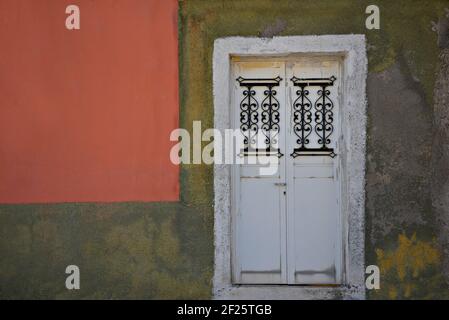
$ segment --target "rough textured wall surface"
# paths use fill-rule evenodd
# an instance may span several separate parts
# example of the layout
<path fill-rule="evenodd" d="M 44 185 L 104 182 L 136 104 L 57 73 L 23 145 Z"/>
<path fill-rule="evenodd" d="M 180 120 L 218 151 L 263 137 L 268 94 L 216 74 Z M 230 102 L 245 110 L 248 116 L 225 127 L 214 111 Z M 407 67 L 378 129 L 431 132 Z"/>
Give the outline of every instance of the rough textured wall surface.
<path fill-rule="evenodd" d="M 162 164 L 169 163 L 170 131 L 177 126 L 178 103 L 170 98 L 177 97 L 177 62 L 177 1 L 154 0 L 78 1 L 81 13 L 81 30 L 67 31 L 64 24 L 66 18 L 64 1 L 2 0 L 0 4 L 0 18 L 2 49 L 0 55 L 0 86 L 2 115 L 23 113 L 24 119 L 15 120 L 8 132 L 0 137 L 0 184 L 0 192 L 8 187 L 8 194 L 20 195 L 29 189 L 43 195 L 40 201 L 120 201 L 124 199 L 141 200 L 177 200 L 170 203 L 129 203 L 0 205 L 0 299 L 27 298 L 39 299 L 46 298 L 206 298 L 210 296 L 212 255 L 212 196 L 207 181 L 191 183 L 193 172 L 203 169 L 182 170 L 180 181 L 177 173 Z M 65 288 L 65 267 L 71 263 L 80 267 L 82 289 L 70 291 Z M 97 190 L 106 170 L 106 192 L 96 198 L 91 189 Z M 75 178 L 86 182 L 77 184 L 58 169 L 62 162 Z M 55 171 L 64 190 L 58 190 L 49 174 Z M 163 186 L 178 185 L 182 189 L 179 202 L 177 188 L 170 194 Z M 20 171 L 8 165 L 12 158 L 24 168 Z M 14 174 L 16 186 L 1 179 Z M 146 197 L 134 197 L 129 194 L 140 190 Z M 84 165 L 89 167 L 96 163 L 98 170 L 79 169 Z M 139 188 L 141 178 L 150 183 L 148 187 Z M 128 159 L 132 163 L 127 168 L 119 159 Z M 133 185 L 114 179 L 118 174 Z M 18 201 L 34 202 L 36 198 L 22 198 Z M 16 145 L 1 143 L 15 138 Z M 62 193 L 55 198 L 53 188 Z M 111 161 L 115 165 L 108 176 Z M 79 197 L 79 190 L 89 197 Z M 139 171 L 139 162 L 146 168 Z M 4 191 L 1 198 L 3 202 L 7 195 Z M 18 153 L 23 157 L 18 159 L 13 156 Z M 110 186 L 115 186 L 115 198 Z M 172 50 L 166 51 L 168 41 Z M 198 185 L 193 192 L 190 185 Z M 55 161 L 43 161 L 47 157 Z"/>
<path fill-rule="evenodd" d="M 181 127 L 191 129 L 193 120 L 201 120 L 204 128 L 213 126 L 212 83 L 212 56 L 213 42 L 216 38 L 230 36 L 258 36 L 362 33 L 367 35 L 369 67 L 368 88 L 368 141 L 366 195 L 366 264 L 378 264 L 382 269 L 380 290 L 367 293 L 368 298 L 449 298 L 442 262 L 447 261 L 447 237 L 449 226 L 440 222 L 447 218 L 447 211 L 433 209 L 432 200 L 439 197 L 431 195 L 432 173 L 431 167 L 434 115 L 434 93 L 444 95 L 446 74 L 442 73 L 440 54 L 443 50 L 437 46 L 437 34 L 431 30 L 431 22 L 439 19 L 449 5 L 447 0 L 412 1 L 408 0 L 376 0 L 381 10 L 381 30 L 365 30 L 365 9 L 372 1 L 358 0 L 220 0 L 210 1 L 190 0 L 180 2 L 180 69 Z M 171 204 L 124 203 L 120 204 L 0 205 L 0 298 L 210 298 L 213 266 L 213 204 L 212 167 L 203 165 L 182 166 L 180 178 L 181 201 Z M 81 290 L 68 292 L 64 287 L 65 267 L 69 264 L 79 264 L 81 271 Z M 441 113 L 447 108 L 447 100 L 435 100 Z M 436 90 L 437 72 L 440 80 Z"/>
<path fill-rule="evenodd" d="M 168 204 L 123 203 L 119 204 L 4 205 L 0 207 L 0 298 L 5 299 L 137 299 L 150 299 L 207 298 L 210 294 L 210 285 L 212 257 L 213 251 L 210 245 L 212 225 L 206 217 L 211 208 L 186 198 L 178 204 Z M 80 269 L 81 289 L 69 291 L 65 287 L 65 267 L 70 264 L 76 264 Z"/>
<path fill-rule="evenodd" d="M 446 281 L 449 281 L 449 234 L 448 230 L 449 226 L 449 43 L 442 51 L 440 55 L 440 66 L 435 87 L 434 100 L 435 98 L 433 121 L 434 125 L 432 161 L 432 193 L 433 207 L 437 221 L 438 234 L 444 254 L 444 258 L 443 262 Z M 449 35 L 449 24 L 447 31 Z"/>
<path fill-rule="evenodd" d="M 266 37 L 292 35 L 364 33 L 367 37 L 369 75 L 367 80 L 368 112 L 367 168 L 366 185 L 366 264 L 378 264 L 381 268 L 381 290 L 367 292 L 367 298 L 375 299 L 449 298 L 448 286 L 444 279 L 443 264 L 446 255 L 443 249 L 443 241 L 437 236 L 449 230 L 441 226 L 432 205 L 431 187 L 432 183 L 433 97 L 436 75 L 440 69 L 438 35 L 432 29 L 432 23 L 445 14 L 444 8 L 449 6 L 449 1 L 375 1 L 381 11 L 381 30 L 365 30 L 365 9 L 372 2 L 347 0 L 337 1 L 273 1 L 269 0 L 249 1 L 181 1 L 181 65 L 183 113 L 190 120 L 201 120 L 206 123 L 211 123 L 212 97 L 212 73 L 211 61 L 214 39 L 228 36 L 257 36 Z"/>

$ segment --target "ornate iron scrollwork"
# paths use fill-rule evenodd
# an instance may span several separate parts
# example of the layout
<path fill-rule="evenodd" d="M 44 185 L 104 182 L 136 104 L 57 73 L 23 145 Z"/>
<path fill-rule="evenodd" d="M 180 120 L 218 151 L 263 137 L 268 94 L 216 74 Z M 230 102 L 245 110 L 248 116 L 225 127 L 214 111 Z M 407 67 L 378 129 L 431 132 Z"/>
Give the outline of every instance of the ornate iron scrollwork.
<path fill-rule="evenodd" d="M 293 104 L 293 112 L 294 132 L 297 137 L 297 146 L 290 155 L 295 158 L 298 156 L 320 156 L 327 155 L 333 158 L 336 156 L 333 148 L 329 147 L 331 140 L 330 138 L 334 130 L 333 122 L 334 118 L 333 109 L 334 104 L 330 98 L 330 91 L 328 87 L 333 85 L 336 78 L 333 76 L 329 78 L 300 78 L 294 77 L 290 79 L 299 89 L 296 91 L 297 97 Z M 309 87 L 317 87 L 321 88 L 317 91 L 318 97 L 313 106 L 314 110 L 312 112 L 312 103 L 309 97 Z M 310 140 L 309 138 L 312 133 L 313 129 L 317 136 L 317 143 L 321 146 L 317 148 L 312 148 L 308 147 Z M 311 118 L 313 113 L 314 119 Z"/>
<path fill-rule="evenodd" d="M 239 83 L 241 87 L 245 87 L 243 94 L 243 98 L 240 104 L 240 129 L 244 137 L 243 142 L 244 146 L 243 155 L 275 155 L 279 157 L 283 156 L 279 149 L 274 146 L 279 143 L 277 141 L 280 130 L 279 121 L 280 123 L 280 104 L 276 97 L 277 92 L 273 87 L 277 87 L 282 79 L 279 76 L 275 78 L 260 78 L 260 79 L 240 77 L 236 79 Z M 265 97 L 261 103 L 261 107 L 259 111 L 259 104 L 256 98 L 256 94 L 255 87 L 266 87 L 263 93 Z M 259 131 L 264 135 L 265 148 L 254 148 Z"/>

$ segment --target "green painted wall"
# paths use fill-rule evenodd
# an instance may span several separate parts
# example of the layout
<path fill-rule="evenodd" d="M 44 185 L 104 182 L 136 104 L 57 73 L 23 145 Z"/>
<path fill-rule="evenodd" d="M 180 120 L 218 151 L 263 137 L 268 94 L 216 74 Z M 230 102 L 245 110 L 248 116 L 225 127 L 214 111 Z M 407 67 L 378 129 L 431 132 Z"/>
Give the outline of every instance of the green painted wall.
<path fill-rule="evenodd" d="M 437 36 L 431 29 L 431 21 L 438 21 L 449 1 L 437 0 L 420 1 L 406 0 L 374 1 L 381 8 L 381 30 L 365 30 L 365 8 L 373 1 L 355 0 L 230 0 L 222 1 L 190 0 L 180 2 L 179 26 L 180 36 L 180 65 L 181 127 L 191 129 L 193 120 L 201 120 L 203 129 L 213 127 L 212 62 L 213 43 L 216 38 L 230 36 L 257 36 L 364 33 L 367 37 L 369 66 L 368 89 L 368 141 L 366 199 L 366 264 L 378 264 L 382 269 L 381 290 L 368 293 L 368 298 L 449 298 L 449 292 L 442 268 L 444 249 L 438 235 L 443 227 L 438 224 L 431 204 L 432 111 L 434 84 L 439 66 Z M 0 205 L 0 298 L 210 298 L 213 268 L 213 173 L 211 165 L 184 165 L 181 170 L 181 199 L 180 203 L 64 204 L 40 205 Z M 69 264 L 77 264 L 81 270 L 81 291 L 66 291 L 64 268 Z"/>
<path fill-rule="evenodd" d="M 211 206 L 184 199 L 180 204 L 157 204 L 135 203 L 109 204 L 73 204 L 0 206 L 0 250 L 1 254 L 0 267 L 0 298 L 5 299 L 19 298 L 35 299 L 70 298 L 109 299 L 130 298 L 134 299 L 169 298 L 209 298 L 213 259 Z M 79 265 L 81 276 L 81 289 L 69 291 L 65 287 L 65 267 L 70 264 Z"/>

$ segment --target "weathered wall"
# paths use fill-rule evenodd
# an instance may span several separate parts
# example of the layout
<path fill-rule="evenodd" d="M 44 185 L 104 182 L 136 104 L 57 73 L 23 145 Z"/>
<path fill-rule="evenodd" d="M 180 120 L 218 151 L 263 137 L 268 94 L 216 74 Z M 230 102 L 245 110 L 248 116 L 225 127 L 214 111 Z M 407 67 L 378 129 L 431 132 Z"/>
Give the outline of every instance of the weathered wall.
<path fill-rule="evenodd" d="M 443 270 L 443 263 L 449 254 L 444 250 L 449 227 L 439 221 L 446 221 L 446 209 L 436 211 L 432 199 L 432 142 L 434 138 L 434 91 L 443 97 L 448 75 L 440 65 L 446 59 L 437 43 L 437 34 L 431 30 L 431 21 L 438 21 L 449 4 L 447 0 L 416 1 L 406 0 L 376 0 L 381 10 L 381 30 L 365 30 L 365 9 L 372 1 L 334 0 L 222 0 L 210 1 L 190 0 L 180 2 L 180 127 L 191 128 L 193 120 L 201 120 L 204 128 L 213 126 L 212 83 L 212 49 L 215 38 L 235 35 L 250 36 L 363 33 L 367 35 L 369 64 L 368 91 L 368 137 L 366 207 L 366 264 L 378 264 L 382 269 L 381 290 L 368 293 L 368 298 L 448 298 L 449 293 Z M 0 298 L 210 298 L 213 266 L 213 204 L 212 167 L 203 165 L 181 167 L 180 184 L 180 202 L 171 203 L 72 204 L 50 205 L 0 205 Z M 71 263 L 81 266 L 81 290 L 68 292 L 64 286 L 64 268 Z M 448 100 L 440 99 L 437 103 L 439 112 L 444 112 Z M 437 91 L 435 84 L 438 71 L 440 80 Z"/>
<path fill-rule="evenodd" d="M 443 50 L 440 54 L 440 69 L 438 73 L 435 87 L 434 96 L 433 122 L 434 126 L 433 131 L 432 166 L 432 201 L 434 213 L 437 220 L 437 229 L 439 240 L 443 250 L 443 261 L 444 275 L 447 281 L 449 281 L 449 235 L 448 231 L 449 223 L 449 127 L 449 17 L 440 20 L 440 26 L 444 26 L 444 30 L 440 30 L 440 46 Z"/>
<path fill-rule="evenodd" d="M 449 298 L 448 286 L 444 279 L 442 263 L 445 256 L 439 234 L 449 231 L 447 227 L 440 226 L 432 206 L 431 195 L 431 181 L 433 94 L 437 72 L 440 68 L 437 34 L 432 31 L 432 21 L 436 21 L 445 13 L 443 7 L 449 7 L 449 1 L 375 1 L 381 11 L 381 30 L 365 30 L 365 9 L 372 1 L 266 1 L 181 1 L 182 58 L 181 64 L 183 111 L 188 121 L 201 120 L 208 124 L 212 121 L 210 112 L 212 108 L 211 63 L 213 42 L 216 38 L 230 36 L 259 36 L 362 33 L 366 35 L 368 43 L 369 74 L 367 82 L 368 106 L 368 121 L 366 201 L 366 264 L 378 264 L 382 270 L 381 290 L 367 293 L 369 298 L 405 299 L 410 298 Z"/>
<path fill-rule="evenodd" d="M 0 202 L 73 202 L 66 204 L 0 204 L 0 298 L 192 298 L 209 297 L 212 259 L 211 195 L 205 182 L 192 191 L 191 174 L 184 169 L 179 180 L 178 168 L 171 164 L 169 157 L 171 129 L 178 127 L 177 2 L 156 0 L 77 1 L 81 11 L 81 30 L 69 31 L 65 29 L 65 7 L 73 2 L 46 0 L 1 0 L 0 5 L 0 115 Z M 68 291 L 65 287 L 65 267 L 70 264 L 78 265 L 81 273 L 81 291 Z M 72 203 L 79 201 L 122 201 L 124 200 L 173 200 L 165 203 Z M 178 182 L 183 190 L 178 197 Z"/>

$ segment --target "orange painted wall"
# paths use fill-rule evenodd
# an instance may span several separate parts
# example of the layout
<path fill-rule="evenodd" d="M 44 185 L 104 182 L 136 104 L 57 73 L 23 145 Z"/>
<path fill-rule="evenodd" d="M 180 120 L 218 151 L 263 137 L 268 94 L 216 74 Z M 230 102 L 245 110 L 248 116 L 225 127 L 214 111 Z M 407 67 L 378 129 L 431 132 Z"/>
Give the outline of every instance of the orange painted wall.
<path fill-rule="evenodd" d="M 168 154 L 173 143 L 169 141 L 170 131 L 178 126 L 177 0 L 69 0 L 0 0 L 0 203 L 151 201 L 171 201 L 179 199 L 178 167 L 171 164 Z M 65 27 L 65 7 L 70 4 L 79 5 L 81 13 L 81 30 L 68 31 Z"/>

